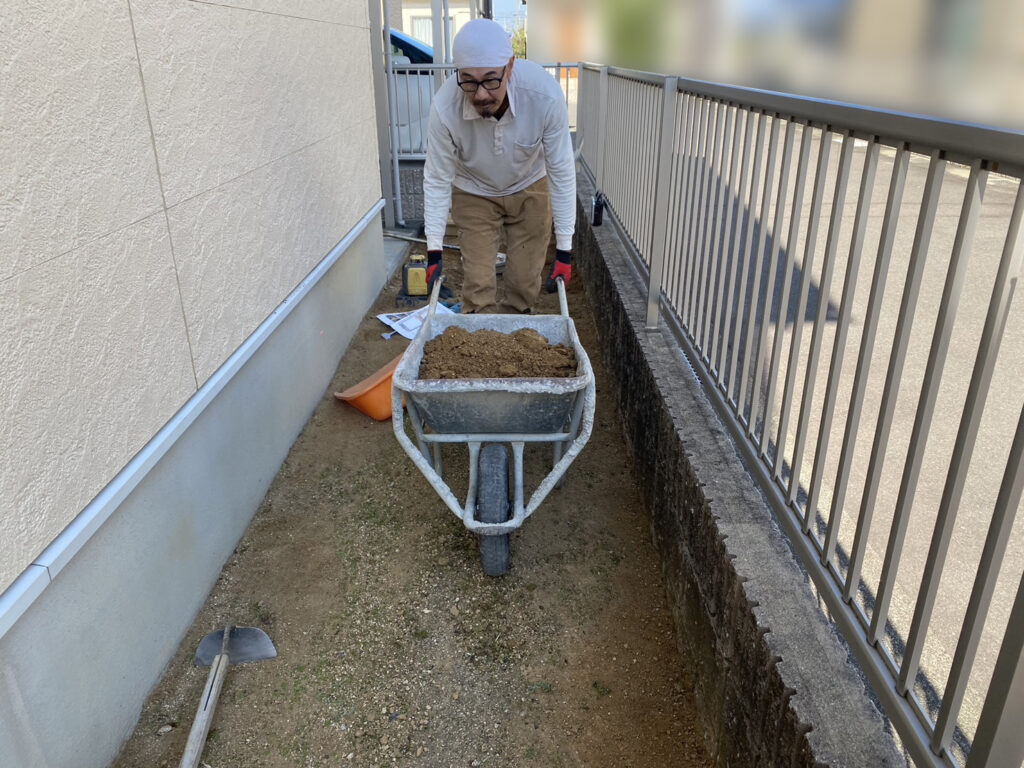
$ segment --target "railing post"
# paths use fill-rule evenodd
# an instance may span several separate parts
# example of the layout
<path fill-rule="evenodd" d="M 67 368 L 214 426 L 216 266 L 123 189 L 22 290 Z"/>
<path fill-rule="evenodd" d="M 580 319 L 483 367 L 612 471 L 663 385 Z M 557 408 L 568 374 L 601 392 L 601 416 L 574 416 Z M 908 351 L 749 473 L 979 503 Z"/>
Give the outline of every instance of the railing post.
<path fill-rule="evenodd" d="M 678 83 L 677 77 L 665 77 L 662 118 L 660 132 L 656 188 L 654 204 L 655 208 L 648 290 L 646 328 L 652 330 L 657 328 L 659 315 L 661 287 L 665 255 L 669 245 L 667 236 L 673 148 L 675 140 L 675 123 Z"/>

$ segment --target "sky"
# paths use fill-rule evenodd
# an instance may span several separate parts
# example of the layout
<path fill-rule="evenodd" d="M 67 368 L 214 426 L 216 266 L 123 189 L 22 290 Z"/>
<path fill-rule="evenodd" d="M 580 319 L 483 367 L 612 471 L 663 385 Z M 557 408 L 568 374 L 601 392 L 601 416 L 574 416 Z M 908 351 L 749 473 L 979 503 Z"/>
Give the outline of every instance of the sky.
<path fill-rule="evenodd" d="M 521 25 L 525 23 L 525 19 L 527 6 L 521 4 L 521 0 L 492 0 L 493 12 L 494 20 L 506 27 L 507 31 L 511 32 L 515 26 L 516 17 L 518 12 Z"/>

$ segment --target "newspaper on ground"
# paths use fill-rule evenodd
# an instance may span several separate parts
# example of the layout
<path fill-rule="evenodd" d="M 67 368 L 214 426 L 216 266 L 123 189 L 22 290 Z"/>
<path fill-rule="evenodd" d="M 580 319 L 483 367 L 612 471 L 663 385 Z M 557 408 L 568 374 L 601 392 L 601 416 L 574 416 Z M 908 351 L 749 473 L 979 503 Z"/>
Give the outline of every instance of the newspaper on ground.
<path fill-rule="evenodd" d="M 412 340 L 424 322 L 430 305 L 425 305 L 414 311 L 391 313 L 384 313 L 377 315 L 378 319 L 393 329 L 390 333 L 381 333 L 385 339 L 390 339 L 396 332 L 407 339 Z M 439 302 L 436 308 L 437 314 L 455 314 L 452 310 Z"/>

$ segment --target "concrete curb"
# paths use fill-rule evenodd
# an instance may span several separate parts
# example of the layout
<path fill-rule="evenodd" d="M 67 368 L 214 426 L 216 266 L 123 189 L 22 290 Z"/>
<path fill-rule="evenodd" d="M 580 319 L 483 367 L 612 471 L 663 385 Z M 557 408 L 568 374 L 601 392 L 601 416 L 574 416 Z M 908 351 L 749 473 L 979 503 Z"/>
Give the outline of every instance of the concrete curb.
<path fill-rule="evenodd" d="M 614 226 L 590 227 L 591 183 L 582 174 L 578 179 L 577 259 L 595 313 L 605 361 L 614 375 L 617 401 L 659 552 L 683 661 L 693 670 L 706 743 L 718 767 L 741 768 L 748 766 L 907 766 L 891 728 L 869 696 L 843 642 L 817 602 L 807 576 L 799 566 L 768 505 L 745 468 L 728 433 L 668 330 L 645 330 L 646 292 L 626 247 Z"/>

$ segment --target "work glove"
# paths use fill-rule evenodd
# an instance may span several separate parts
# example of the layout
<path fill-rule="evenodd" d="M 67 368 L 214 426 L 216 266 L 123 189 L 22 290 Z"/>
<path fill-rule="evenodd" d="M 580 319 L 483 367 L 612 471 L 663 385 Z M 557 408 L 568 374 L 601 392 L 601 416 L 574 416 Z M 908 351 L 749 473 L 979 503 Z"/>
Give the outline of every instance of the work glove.
<path fill-rule="evenodd" d="M 565 285 L 568 286 L 571 279 L 572 271 L 572 256 L 571 252 L 562 250 L 556 250 L 556 258 L 550 275 L 546 282 L 546 289 L 548 293 L 553 293 L 557 291 L 557 278 L 562 277 Z"/>
<path fill-rule="evenodd" d="M 428 292 L 432 292 L 436 280 L 441 276 L 443 267 L 442 260 L 442 250 L 429 250 L 427 253 L 427 273 Z"/>

